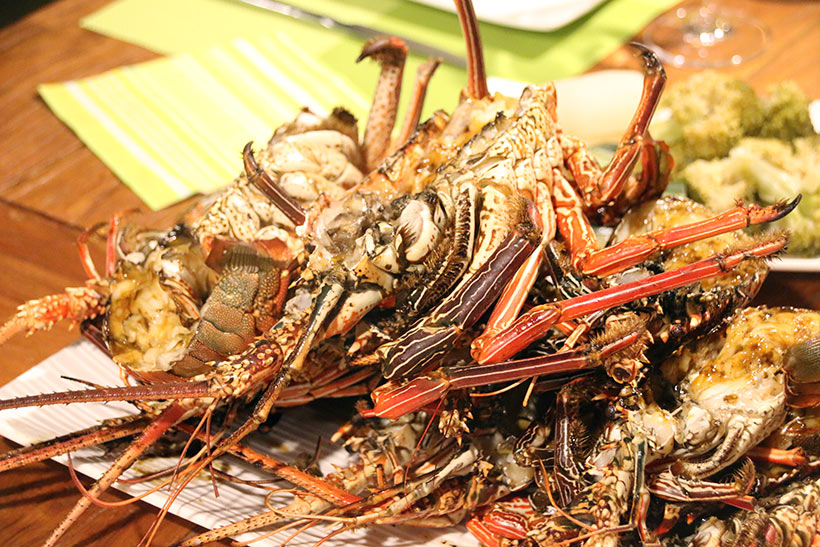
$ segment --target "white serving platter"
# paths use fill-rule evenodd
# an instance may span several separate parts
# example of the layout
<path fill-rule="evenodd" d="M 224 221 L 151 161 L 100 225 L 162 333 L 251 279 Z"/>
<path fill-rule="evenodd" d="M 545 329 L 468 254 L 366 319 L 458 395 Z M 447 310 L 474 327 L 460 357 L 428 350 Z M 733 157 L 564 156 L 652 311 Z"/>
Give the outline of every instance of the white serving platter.
<path fill-rule="evenodd" d="M 815 273 L 820 271 L 820 257 L 813 257 L 807 258 L 785 256 L 775 260 L 770 263 L 771 271 L 786 272 Z"/>
<path fill-rule="evenodd" d="M 590 12 L 605 0 L 474 0 L 473 4 L 478 20 L 509 27 L 535 31 L 551 31 L 562 27 Z M 451 12 L 456 11 L 451 0 L 414 0 L 417 2 Z"/>
<path fill-rule="evenodd" d="M 59 377 L 65 375 L 104 385 L 121 386 L 118 367 L 104 354 L 89 342 L 81 340 L 56 353 L 0 389 L 2 399 L 34 394 L 84 388 L 79 384 Z M 302 407 L 288 411 L 267 435 L 256 434 L 247 442 L 252 448 L 288 462 L 301 453 L 312 454 L 320 435 L 325 443 L 319 464 L 324 473 L 332 472 L 332 465 L 345 466 L 355 461 L 344 449 L 326 447 L 327 440 L 345 420 L 345 416 L 325 414 L 315 408 Z M 101 420 L 135 413 L 135 409 L 127 403 L 81 403 L 0 411 L 0 435 L 22 445 L 28 445 L 95 425 Z M 204 474 L 186 488 L 171 508 L 171 513 L 207 528 L 214 528 L 266 510 L 264 504 L 265 491 L 247 486 L 219 482 L 219 497 L 215 498 L 211 481 Z M 479 544 L 462 526 L 441 530 L 394 526 L 375 526 L 367 529 L 341 534 L 324 544 L 341 547 L 345 545 L 399 547 L 418 545 L 471 547 Z M 73 466 L 80 472 L 95 479 L 100 477 L 114 460 L 97 447 L 72 453 Z M 219 468 L 244 480 L 273 479 L 233 457 L 220 459 Z M 153 458 L 139 462 L 124 475 L 128 478 L 165 469 L 176 464 L 176 458 Z M 296 546 L 311 546 L 333 529 L 320 523 L 288 544 Z M 117 489 L 132 495 L 137 495 L 153 487 L 155 482 L 134 484 L 116 484 Z M 251 544 L 256 547 L 277 546 L 293 532 L 286 531 Z M 160 508 L 167 500 L 167 489 L 146 496 L 144 501 Z M 237 536 L 237 540 L 246 541 L 262 535 L 261 531 Z M 56 461 L 66 465 L 67 457 L 56 457 Z M 284 496 L 280 500 L 283 505 L 290 499 Z"/>

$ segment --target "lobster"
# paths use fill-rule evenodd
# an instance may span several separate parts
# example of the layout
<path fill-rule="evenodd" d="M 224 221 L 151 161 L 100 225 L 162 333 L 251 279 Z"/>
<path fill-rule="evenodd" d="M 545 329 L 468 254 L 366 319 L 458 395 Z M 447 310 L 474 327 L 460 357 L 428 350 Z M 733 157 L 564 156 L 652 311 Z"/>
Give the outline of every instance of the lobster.
<path fill-rule="evenodd" d="M 543 330 L 560 323 L 574 330 L 578 318 L 657 293 L 669 291 L 718 274 L 756 256 L 768 256 L 785 246 L 785 237 L 778 236 L 648 279 L 532 310 L 513 323 L 538 275 L 546 246 L 559 234 L 568 248 L 572 267 L 587 275 L 613 274 L 639 263 L 652 253 L 750 224 L 771 221 L 789 212 L 795 202 L 766 208 L 740 207 L 711 219 L 629 239 L 606 249 L 596 249 L 589 221 L 614 222 L 632 205 L 662 193 L 672 164 L 663 145 L 648 137 L 647 127 L 666 78 L 653 53 L 637 45 L 646 75 L 641 103 L 611 163 L 602 170 L 578 140 L 563 134 L 555 117 L 556 92 L 551 84 L 528 87 L 519 100 L 488 96 L 475 17 L 469 2 L 456 3 L 468 45 L 470 83 L 452 116 L 437 114 L 360 182 L 354 182 L 391 148 L 388 129 L 367 126 L 363 155 L 357 155 L 348 117 L 338 110 L 329 123 L 344 129 L 328 135 L 329 125 L 307 121 L 308 132 L 287 127 L 270 142 L 268 161 L 256 158 L 249 145 L 244 151 L 245 175 L 194 227 L 209 255 L 213 242 L 227 232 L 240 239 L 263 241 L 260 230 L 285 234 L 285 244 L 300 265 L 298 287 L 309 294 L 306 307 L 298 297 L 286 298 L 285 315 L 242 350 L 217 362 L 198 361 L 179 366 L 192 376 L 185 381 L 57 394 L 0 403 L 0 407 L 88 400 L 157 400 L 149 406 L 155 418 L 90 492 L 95 497 L 154 440 L 192 414 L 206 417 L 222 402 L 258 397 L 253 415 L 180 476 L 178 485 L 184 485 L 217 457 L 229 451 L 265 420 L 287 389 L 309 367 L 310 355 L 325 341 L 348 332 L 372 309 L 397 305 L 408 312 L 408 319 L 394 323 L 390 341 L 375 350 L 382 376 L 394 382 L 426 373 L 391 391 L 369 414 L 393 416 L 394 396 L 422 406 L 449 391 L 481 383 L 584 369 L 625 347 L 636 332 L 591 351 L 587 348 L 528 362 L 498 365 L 533 342 Z M 342 189 L 329 187 L 338 197 L 309 199 L 319 192 L 321 177 L 285 177 L 277 167 L 276 146 L 299 148 L 314 138 L 340 154 Z M 478 322 L 487 307 L 500 298 L 485 335 L 472 341 L 478 367 L 435 370 Z M 383 79 L 395 88 L 402 51 L 393 39 L 367 44 L 365 54 L 383 59 Z M 273 293 L 262 279 L 274 279 L 257 260 L 253 276 L 262 296 L 253 309 L 267 308 Z M 81 513 L 89 498 L 83 499 L 52 540 Z M 395 93 L 377 93 L 375 106 L 394 103 Z M 419 386 L 434 398 L 421 401 L 412 391 Z M 267 217 L 263 220 L 257 203 L 268 203 Z M 301 202 L 292 195 L 307 189 L 308 200 Z M 641 160 L 641 175 L 631 176 L 631 168 Z M 251 217 L 249 228 L 235 220 L 243 215 Z M 89 304 L 86 319 L 99 309 Z"/>

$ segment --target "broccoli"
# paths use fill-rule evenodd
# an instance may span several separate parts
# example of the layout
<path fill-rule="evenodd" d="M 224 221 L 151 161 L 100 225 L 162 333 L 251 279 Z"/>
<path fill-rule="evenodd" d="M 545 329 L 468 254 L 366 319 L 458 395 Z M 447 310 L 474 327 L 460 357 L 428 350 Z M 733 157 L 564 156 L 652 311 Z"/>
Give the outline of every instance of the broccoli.
<path fill-rule="evenodd" d="M 754 185 L 747 180 L 743 167 L 740 163 L 729 158 L 713 160 L 697 160 L 690 164 L 681 172 L 681 176 L 685 182 L 688 196 L 716 211 L 723 211 L 735 206 L 737 201 L 751 201 L 754 197 Z"/>
<path fill-rule="evenodd" d="M 695 161 L 680 172 L 693 198 L 716 210 L 724 210 L 732 206 L 735 200 L 750 201 L 768 205 L 802 194 L 803 198 L 795 210 L 774 225 L 790 230 L 792 234 L 789 245 L 789 253 L 801 255 L 817 255 L 820 251 L 820 174 L 816 167 L 820 162 L 820 135 L 796 139 L 792 143 L 770 138 L 744 138 L 729 153 L 727 158 L 708 161 L 704 160 Z"/>
<path fill-rule="evenodd" d="M 706 71 L 695 74 L 687 80 L 671 87 L 661 100 L 658 118 L 651 128 L 653 137 L 666 141 L 679 169 L 697 159 L 712 159 L 726 156 L 731 149 L 743 136 L 757 133 L 761 128 L 764 117 L 764 111 L 753 89 L 747 83 L 713 71 Z"/>
<path fill-rule="evenodd" d="M 810 100 L 795 82 L 783 82 L 769 89 L 769 94 L 763 98 L 758 98 L 750 86 L 742 81 L 717 72 L 705 71 L 694 75 L 685 81 L 672 86 L 662 99 L 657 116 L 651 127 L 653 136 L 667 142 L 676 163 L 675 174 L 679 173 L 694 160 L 722 158 L 745 137 L 777 138 L 787 140 L 814 135 L 808 109 Z"/>
<path fill-rule="evenodd" d="M 761 126 L 758 136 L 777 138 L 785 140 L 789 140 L 799 137 L 814 135 L 814 129 L 809 116 L 809 98 L 796 83 L 789 81 L 784 81 L 770 88 L 767 95 L 761 101 L 765 123 Z"/>

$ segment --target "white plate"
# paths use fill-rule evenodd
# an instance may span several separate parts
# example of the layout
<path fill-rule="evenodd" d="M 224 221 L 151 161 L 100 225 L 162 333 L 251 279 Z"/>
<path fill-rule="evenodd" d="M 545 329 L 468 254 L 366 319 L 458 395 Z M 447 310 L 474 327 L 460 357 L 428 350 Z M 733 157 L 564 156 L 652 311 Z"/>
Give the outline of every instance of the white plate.
<path fill-rule="evenodd" d="M 9 398 L 40 393 L 84 388 L 76 383 L 61 379 L 62 374 L 104 385 L 114 386 L 121 385 L 118 368 L 113 362 L 89 342 L 82 340 L 56 353 L 0 389 L 0 398 Z M 134 413 L 134 408 L 125 403 L 81 403 L 0 411 L 0 435 L 23 446 L 96 425 L 100 420 Z M 214 528 L 266 510 L 264 504 L 264 491 L 240 485 L 219 483 L 219 498 L 215 498 L 210 480 L 197 478 L 181 493 L 170 512 L 206 528 Z M 345 420 L 346 416 L 329 416 L 309 407 L 301 407 L 285 414 L 268 435 L 253 435 L 248 444 L 259 451 L 288 462 L 299 453 L 313 453 L 319 435 L 326 441 Z M 437 530 L 396 526 L 375 526 L 364 530 L 342 534 L 328 541 L 325 545 L 398 546 L 420 545 L 477 546 L 478 542 L 462 527 Z M 93 478 L 99 478 L 112 462 L 99 447 L 72 452 L 72 463 L 78 471 Z M 273 478 L 234 458 L 220 459 L 218 466 L 236 476 L 249 480 Z M 345 466 L 353 463 L 351 456 L 343 449 L 328 450 L 326 445 L 319 463 L 324 473 L 332 472 L 332 465 Z M 153 458 L 135 464 L 140 474 L 166 469 L 176 463 L 176 458 Z M 315 526 L 288 545 L 301 546 L 313 545 L 331 530 L 323 526 Z M 117 489 L 132 495 L 140 494 L 155 484 L 149 483 L 116 485 Z M 286 531 L 255 543 L 254 547 L 278 545 L 293 532 Z M 147 496 L 144 501 L 160 508 L 167 498 L 167 489 Z M 259 532 L 236 536 L 237 540 L 246 541 L 263 534 Z M 56 461 L 66 464 L 67 458 L 57 456 Z M 126 477 L 137 476 L 136 472 L 128 471 Z"/>
<path fill-rule="evenodd" d="M 605 0 L 474 0 L 474 9 L 479 20 L 510 27 L 536 31 L 549 31 L 557 29 L 579 18 L 592 10 Z M 452 0 L 414 0 L 414 1 L 451 12 L 456 12 Z"/>
<path fill-rule="evenodd" d="M 557 116 L 564 132 L 579 138 L 589 145 L 604 144 L 619 141 L 639 103 L 643 82 L 643 74 L 635 70 L 613 70 L 598 71 L 555 81 L 557 98 Z M 511 97 L 518 97 L 528 84 L 502 78 L 488 77 L 488 86 L 491 92 L 498 92 Z M 606 94 L 606 101 L 600 100 L 603 89 Z"/>
<path fill-rule="evenodd" d="M 820 257 L 808 258 L 791 257 L 787 256 L 771 261 L 770 266 L 772 271 L 787 272 L 820 272 Z"/>

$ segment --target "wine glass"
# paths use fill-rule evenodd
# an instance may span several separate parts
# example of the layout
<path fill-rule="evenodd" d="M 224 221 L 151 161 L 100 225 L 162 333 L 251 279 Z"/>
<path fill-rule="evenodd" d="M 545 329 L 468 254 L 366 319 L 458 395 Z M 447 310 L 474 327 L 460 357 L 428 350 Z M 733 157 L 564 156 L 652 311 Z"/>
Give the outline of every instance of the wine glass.
<path fill-rule="evenodd" d="M 770 40 L 770 31 L 762 22 L 740 10 L 722 7 L 712 2 L 700 1 L 682 5 L 662 15 L 649 24 L 643 34 L 645 43 L 656 52 L 664 62 L 680 67 L 712 68 L 738 65 L 760 55 L 766 48 Z"/>

